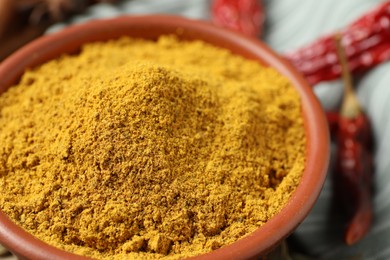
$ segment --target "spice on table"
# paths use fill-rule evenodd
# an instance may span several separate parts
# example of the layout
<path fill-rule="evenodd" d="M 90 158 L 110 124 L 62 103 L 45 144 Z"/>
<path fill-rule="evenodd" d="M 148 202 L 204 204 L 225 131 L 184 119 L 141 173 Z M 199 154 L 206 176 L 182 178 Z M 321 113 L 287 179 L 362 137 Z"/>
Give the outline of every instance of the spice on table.
<path fill-rule="evenodd" d="M 0 96 L 0 208 L 27 231 L 48 243 L 72 252 L 100 259 L 132 259 L 160 257 L 177 258 L 205 253 L 236 241 L 252 232 L 281 210 L 300 181 L 305 161 L 305 136 L 299 95 L 290 82 L 276 71 L 200 41 L 184 42 L 165 35 L 156 42 L 144 40 L 124 38 L 104 43 L 92 43 L 84 46 L 79 55 L 62 57 L 25 73 L 20 83 Z"/>
<path fill-rule="evenodd" d="M 261 0 L 213 0 L 211 9 L 212 21 L 217 25 L 235 30 L 243 33 L 249 36 L 257 37 L 261 36 L 263 30 L 264 20 L 265 19 L 264 10 Z"/>
<path fill-rule="evenodd" d="M 346 228 L 344 239 L 348 245 L 354 244 L 360 240 L 366 235 L 370 228 L 373 220 L 372 197 L 372 192 L 374 168 L 372 157 L 372 153 L 373 139 L 370 126 L 370 121 L 363 111 L 353 90 L 351 77 L 348 71 L 348 66 L 343 49 L 340 42 L 340 37 L 336 37 L 336 43 L 343 70 L 344 88 L 345 86 L 344 97 L 338 121 L 338 128 L 336 136 L 337 143 L 336 166 L 334 176 L 335 193 L 337 200 L 341 200 L 343 204 L 342 208 L 348 210 L 348 224 Z"/>
<path fill-rule="evenodd" d="M 378 6 L 361 17 L 340 31 L 343 47 L 345 50 L 350 72 L 354 74 L 364 72 L 378 64 L 388 60 L 390 57 L 390 1 L 385 1 Z M 310 84 L 314 85 L 320 82 L 332 80 L 340 78 L 342 73 L 337 54 L 337 49 L 334 42 L 335 33 L 321 37 L 321 38 L 297 50 L 284 55 L 306 78 Z"/>

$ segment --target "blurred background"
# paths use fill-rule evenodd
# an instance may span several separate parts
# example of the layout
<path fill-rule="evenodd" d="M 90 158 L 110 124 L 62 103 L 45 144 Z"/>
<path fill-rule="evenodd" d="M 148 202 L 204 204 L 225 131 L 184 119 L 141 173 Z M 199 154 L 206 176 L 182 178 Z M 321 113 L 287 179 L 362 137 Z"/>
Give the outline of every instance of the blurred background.
<path fill-rule="evenodd" d="M 271 0 L 255 1 L 261 10 L 253 9 L 250 0 L 238 0 L 229 6 L 227 13 L 217 7 L 233 1 L 193 0 L 78 0 L 0 0 L 0 62 L 27 43 L 43 35 L 53 33 L 67 27 L 93 19 L 107 19 L 123 15 L 138 15 L 156 13 L 163 13 L 210 21 L 218 25 L 232 28 L 250 36 L 259 38 L 281 55 L 288 57 L 288 53 L 296 53 L 303 48 L 339 30 L 345 30 L 350 24 L 390 1 L 372 0 L 326 0 L 322 1 L 310 0 Z M 390 184 L 390 162 L 387 157 L 390 152 L 390 80 L 390 65 L 387 61 L 387 55 L 370 57 L 380 57 L 380 61 L 353 77 L 359 101 L 372 122 L 373 134 L 377 144 L 373 153 L 375 172 L 373 179 L 375 189 L 372 199 L 374 219 L 368 234 L 355 244 L 347 246 L 343 239 L 343 229 L 345 225 L 334 206 L 334 196 L 331 182 L 329 177 L 311 214 L 285 243 L 282 254 L 276 252 L 273 257 L 279 259 L 390 259 Z M 337 111 L 342 100 L 343 86 L 340 75 L 329 80 L 323 80 L 313 83 L 313 90 L 319 98 L 325 111 Z M 381 39 L 384 41 L 382 51 L 390 42 L 389 14 L 390 8 L 386 7 L 381 15 L 365 19 L 361 24 L 370 30 L 379 24 L 385 33 Z M 0 246 L 0 260 L 16 258 Z M 332 159 L 329 176 L 333 174 L 333 161 L 336 155 L 332 154 Z M 241 20 L 237 23 L 237 13 Z M 239 2 L 244 2 L 240 8 Z"/>

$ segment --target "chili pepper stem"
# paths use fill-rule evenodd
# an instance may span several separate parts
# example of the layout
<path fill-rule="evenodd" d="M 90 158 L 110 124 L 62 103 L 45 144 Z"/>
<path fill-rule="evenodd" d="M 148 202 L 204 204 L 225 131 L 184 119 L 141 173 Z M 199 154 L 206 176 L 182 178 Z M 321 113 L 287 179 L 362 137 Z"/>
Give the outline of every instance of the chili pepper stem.
<path fill-rule="evenodd" d="M 354 118 L 362 112 L 359 102 L 355 93 L 353 89 L 351 76 L 347 61 L 345 52 L 341 42 L 341 34 L 335 34 L 335 39 L 338 56 L 341 65 L 342 77 L 344 85 L 344 96 L 340 113 L 342 117 L 350 118 Z"/>

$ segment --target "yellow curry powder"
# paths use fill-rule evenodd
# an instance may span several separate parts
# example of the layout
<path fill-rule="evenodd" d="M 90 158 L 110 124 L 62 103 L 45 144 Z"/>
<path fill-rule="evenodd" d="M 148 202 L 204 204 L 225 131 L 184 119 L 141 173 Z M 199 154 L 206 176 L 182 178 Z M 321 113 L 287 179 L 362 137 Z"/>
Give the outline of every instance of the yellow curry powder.
<path fill-rule="evenodd" d="M 14 221 L 26 230 L 49 244 L 75 253 L 100 259 L 181 258 L 208 252 L 236 241 L 265 223 L 283 207 L 299 182 L 305 163 L 305 136 L 299 96 L 288 80 L 275 71 L 200 41 L 182 42 L 172 36 L 163 36 L 157 42 L 125 38 L 102 43 L 86 44 L 79 55 L 64 56 L 25 73 L 19 84 L 0 96 L 0 207 Z"/>

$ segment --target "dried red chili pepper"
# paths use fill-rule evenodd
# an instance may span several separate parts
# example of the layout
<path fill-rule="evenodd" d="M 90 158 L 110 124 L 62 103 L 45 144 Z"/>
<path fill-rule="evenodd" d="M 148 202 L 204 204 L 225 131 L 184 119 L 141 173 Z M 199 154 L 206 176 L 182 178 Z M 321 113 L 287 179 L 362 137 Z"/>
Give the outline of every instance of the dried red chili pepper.
<path fill-rule="evenodd" d="M 212 17 L 212 21 L 217 25 L 232 29 L 243 33 L 249 36 L 257 37 L 261 35 L 263 27 L 264 19 L 264 9 L 261 1 L 257 0 L 214 0 L 212 3 L 211 13 Z"/>
<path fill-rule="evenodd" d="M 334 177 L 335 194 L 337 199 L 342 203 L 342 208 L 347 210 L 349 220 L 347 226 L 344 239 L 347 244 L 352 245 L 364 237 L 369 230 L 371 226 L 373 218 L 372 200 L 372 193 L 374 166 L 372 158 L 373 139 L 371 131 L 370 122 L 368 118 L 361 108 L 352 87 L 351 78 L 347 66 L 346 57 L 340 42 L 340 38 L 338 38 L 337 50 L 341 63 L 345 90 L 341 111 L 338 117 L 336 136 L 337 147 Z"/>
<path fill-rule="evenodd" d="M 355 73 L 364 71 L 384 61 L 390 59 L 390 1 L 386 1 L 377 7 L 355 21 L 341 31 L 342 44 L 345 51 L 349 66 L 350 72 Z M 341 71 L 340 62 L 338 59 L 336 47 L 333 39 L 336 34 L 329 34 L 295 51 L 285 54 L 285 58 L 287 59 L 306 77 L 310 84 L 314 85 L 320 82 L 335 79 L 341 77 Z"/>
<path fill-rule="evenodd" d="M 329 128 L 330 134 L 332 139 L 334 139 L 337 131 L 338 131 L 338 126 L 339 116 L 340 118 L 339 112 L 335 111 L 327 111 L 326 114 L 326 116 Z"/>
<path fill-rule="evenodd" d="M 337 141 L 336 168 L 334 176 L 334 181 L 336 196 L 343 205 L 343 208 L 347 211 L 349 222 L 345 232 L 345 242 L 350 245 L 361 239 L 369 230 L 371 226 L 373 217 L 373 212 L 371 203 L 372 189 L 372 179 L 374 170 L 371 151 L 368 146 L 364 141 L 364 128 L 367 128 L 368 121 L 363 112 L 354 118 L 339 117 L 338 129 L 336 137 Z"/>

